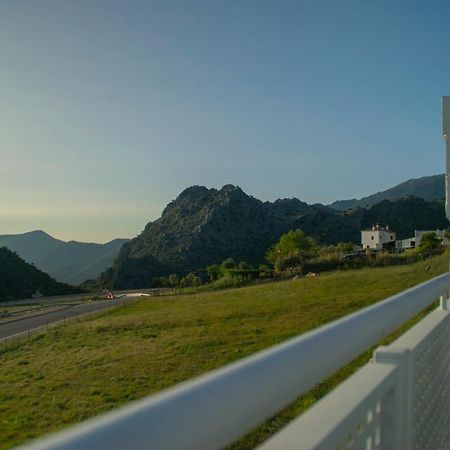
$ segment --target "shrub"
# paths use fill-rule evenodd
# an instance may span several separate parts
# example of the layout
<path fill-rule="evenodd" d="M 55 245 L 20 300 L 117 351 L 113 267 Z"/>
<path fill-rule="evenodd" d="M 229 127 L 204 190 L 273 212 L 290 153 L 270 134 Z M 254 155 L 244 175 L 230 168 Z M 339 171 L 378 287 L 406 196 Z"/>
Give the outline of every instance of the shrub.
<path fill-rule="evenodd" d="M 219 288 L 238 287 L 244 285 L 246 281 L 242 275 L 237 275 L 230 272 L 226 272 L 223 277 L 215 281 L 214 281 L 213 285 L 215 288 Z"/>
<path fill-rule="evenodd" d="M 213 265 L 211 265 L 206 268 L 207 274 L 208 272 L 209 281 L 214 281 L 220 278 L 224 275 L 224 270 L 221 265 L 217 264 Z"/>
<path fill-rule="evenodd" d="M 302 230 L 296 229 L 282 235 L 277 243 L 268 249 L 266 253 L 266 258 L 268 262 L 274 264 L 275 270 L 282 272 L 289 270 L 298 269 L 302 270 L 305 259 L 306 260 L 317 254 L 317 243 L 311 238 L 306 236 Z"/>
<path fill-rule="evenodd" d="M 236 268 L 236 264 L 233 258 L 230 257 L 223 261 L 221 265 L 221 268 L 227 270 Z"/>

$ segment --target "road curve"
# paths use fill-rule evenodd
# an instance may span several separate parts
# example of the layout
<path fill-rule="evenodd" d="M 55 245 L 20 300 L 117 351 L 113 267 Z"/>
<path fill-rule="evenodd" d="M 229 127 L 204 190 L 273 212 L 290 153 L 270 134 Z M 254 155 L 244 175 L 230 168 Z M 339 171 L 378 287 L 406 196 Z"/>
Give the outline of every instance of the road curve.
<path fill-rule="evenodd" d="M 116 306 L 125 304 L 127 300 L 126 296 L 108 301 L 105 300 L 92 302 L 69 306 L 63 309 L 34 316 L 18 319 L 0 324 L 0 340 L 5 339 L 14 339 L 15 335 L 29 331 L 60 321 L 85 314 L 103 310 Z"/>

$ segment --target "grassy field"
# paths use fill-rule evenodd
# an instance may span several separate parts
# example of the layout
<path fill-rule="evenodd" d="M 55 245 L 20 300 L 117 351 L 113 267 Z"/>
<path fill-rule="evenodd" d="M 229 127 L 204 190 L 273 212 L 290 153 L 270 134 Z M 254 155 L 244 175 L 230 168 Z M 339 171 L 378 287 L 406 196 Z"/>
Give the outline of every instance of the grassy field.
<path fill-rule="evenodd" d="M 139 398 L 233 361 L 352 312 L 448 270 L 448 253 L 413 265 L 334 272 L 314 278 L 287 281 L 216 292 L 149 298 L 133 305 L 103 313 L 101 317 L 84 319 L 52 329 L 0 354 L 0 448 L 4 449 Z M 369 352 L 298 401 L 284 412 L 232 447 L 238 449 L 251 448 L 264 437 L 277 429 L 323 394 L 368 358 Z"/>

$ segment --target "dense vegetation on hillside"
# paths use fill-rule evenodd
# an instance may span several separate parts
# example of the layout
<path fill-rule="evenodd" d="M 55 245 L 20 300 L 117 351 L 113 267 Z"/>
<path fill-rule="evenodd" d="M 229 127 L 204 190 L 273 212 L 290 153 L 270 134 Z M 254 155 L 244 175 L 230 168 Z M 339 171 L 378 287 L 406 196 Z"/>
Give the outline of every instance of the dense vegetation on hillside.
<path fill-rule="evenodd" d="M 354 214 L 361 214 L 361 222 L 362 228 L 367 228 L 377 222 L 383 225 L 388 224 L 392 230 L 396 231 L 397 235 L 397 239 L 403 239 L 414 236 L 414 230 L 429 230 L 444 229 L 448 228 L 449 223 L 445 215 L 445 208 L 444 201 L 434 201 L 428 202 L 420 198 L 410 197 L 406 197 L 400 200 L 394 201 L 386 200 L 375 205 L 372 208 L 360 210 Z"/>
<path fill-rule="evenodd" d="M 334 209 L 344 211 L 344 210 L 360 208 L 369 208 L 374 205 L 385 200 L 397 200 L 406 196 L 413 196 L 421 198 L 428 201 L 439 200 L 445 198 L 445 182 L 444 175 L 438 175 L 423 177 L 416 179 L 411 179 L 384 191 L 359 199 L 340 200 L 328 205 Z"/>
<path fill-rule="evenodd" d="M 387 200 L 367 209 L 360 208 L 350 212 L 340 212 L 321 205 L 309 205 L 297 199 L 284 199 L 273 202 L 263 202 L 245 193 L 238 187 L 227 185 L 220 190 L 196 186 L 188 188 L 164 209 L 161 218 L 148 224 L 140 235 L 123 246 L 113 267 L 102 275 L 102 283 L 116 289 L 149 287 L 154 278 L 174 274 L 181 276 L 204 269 L 209 265 L 218 264 L 230 257 L 237 261 L 244 261 L 256 267 L 265 262 L 265 251 L 276 242 L 282 234 L 292 229 L 301 229 L 320 244 L 334 244 L 347 241 L 360 243 L 360 230 L 375 223 L 388 224 L 397 232 L 400 239 L 413 236 L 415 229 L 425 229 L 448 228 L 448 222 L 445 216 L 444 205 L 441 201 L 428 202 L 420 198 L 408 197 L 392 202 Z"/>
<path fill-rule="evenodd" d="M 59 295 L 77 293 L 82 291 L 71 286 L 58 282 L 45 273 L 39 270 L 32 265 L 27 263 L 16 254 L 4 247 L 0 247 L 0 302 L 17 299 L 30 298 L 38 290 L 44 295 Z"/>
<path fill-rule="evenodd" d="M 410 265 L 328 273 L 318 278 L 304 278 L 237 289 L 175 296 L 153 297 L 128 306 L 105 312 L 102 317 L 91 317 L 67 323 L 20 344 L 19 348 L 0 349 L 0 394 L 2 419 L 0 423 L 0 449 L 5 449 L 124 404 L 231 362 L 345 315 L 446 271 L 448 267 L 448 254 Z M 319 398 L 357 367 L 353 364 L 319 386 L 280 415 L 262 426 L 253 434 L 234 448 L 241 450 L 255 448 L 256 444 L 288 422 L 303 409 Z M 363 363 L 372 356 L 370 350 L 359 362 Z"/>

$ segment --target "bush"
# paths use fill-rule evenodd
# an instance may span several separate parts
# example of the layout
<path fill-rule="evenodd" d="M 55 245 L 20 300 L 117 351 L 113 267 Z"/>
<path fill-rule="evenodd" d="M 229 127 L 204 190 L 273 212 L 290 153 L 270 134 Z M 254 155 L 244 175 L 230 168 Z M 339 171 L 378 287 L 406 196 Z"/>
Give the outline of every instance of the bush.
<path fill-rule="evenodd" d="M 404 253 L 395 254 L 384 252 L 380 252 L 371 256 L 362 256 L 361 258 L 349 260 L 343 260 L 336 254 L 331 253 L 315 258 L 311 259 L 305 263 L 304 270 L 306 272 L 319 272 L 336 270 L 355 269 L 365 267 L 382 267 L 396 265 L 410 264 L 423 259 L 422 255 L 416 251 L 408 251 Z"/>
<path fill-rule="evenodd" d="M 283 272 L 288 270 L 292 273 L 294 269 L 302 272 L 304 261 L 316 255 L 317 253 L 317 243 L 311 238 L 306 236 L 302 230 L 297 229 L 295 230 L 291 230 L 280 237 L 279 241 L 267 250 L 266 255 L 267 261 L 273 264 L 276 271 Z"/>
<path fill-rule="evenodd" d="M 207 274 L 208 272 L 209 281 L 214 281 L 220 278 L 224 275 L 224 271 L 221 265 L 217 264 L 213 265 L 211 265 L 206 268 Z"/>
<path fill-rule="evenodd" d="M 253 268 L 250 264 L 244 261 L 241 261 L 238 266 L 238 269 L 241 270 L 245 271 L 248 270 L 252 270 Z"/>
<path fill-rule="evenodd" d="M 169 281 L 167 277 L 162 277 L 155 277 L 153 278 L 151 283 L 151 287 L 155 288 L 164 287 L 168 287 L 169 285 Z"/>
<path fill-rule="evenodd" d="M 422 236 L 419 247 L 419 252 L 423 254 L 432 254 L 438 251 L 442 247 L 442 243 L 441 241 L 434 232 L 429 232 L 431 233 L 426 233 Z"/>
<path fill-rule="evenodd" d="M 258 269 L 259 272 L 258 275 L 259 278 L 269 278 L 273 276 L 273 270 L 269 268 L 270 267 L 265 264 L 261 264 Z"/>
<path fill-rule="evenodd" d="M 215 281 L 214 280 L 213 286 L 216 288 L 221 288 L 238 287 L 244 285 L 246 281 L 242 275 L 237 275 L 230 272 L 226 272 L 223 277 Z"/>
<path fill-rule="evenodd" d="M 180 280 L 180 286 L 183 287 L 192 287 L 190 286 L 196 287 L 201 286 L 202 282 L 201 278 L 194 273 L 191 272 Z"/>
<path fill-rule="evenodd" d="M 221 268 L 227 270 L 236 268 L 236 264 L 233 258 L 230 257 L 223 261 L 221 265 Z"/>

